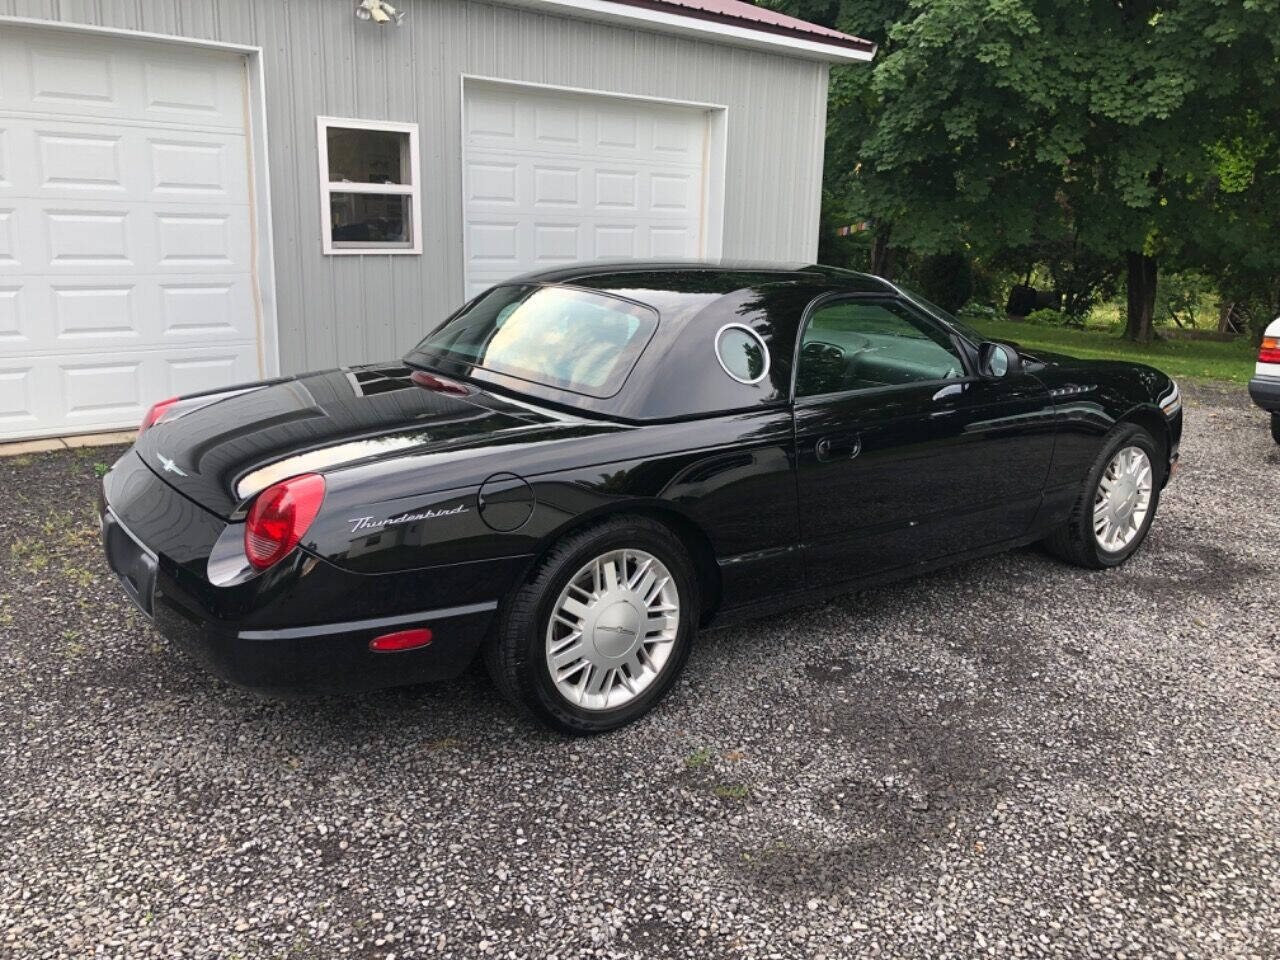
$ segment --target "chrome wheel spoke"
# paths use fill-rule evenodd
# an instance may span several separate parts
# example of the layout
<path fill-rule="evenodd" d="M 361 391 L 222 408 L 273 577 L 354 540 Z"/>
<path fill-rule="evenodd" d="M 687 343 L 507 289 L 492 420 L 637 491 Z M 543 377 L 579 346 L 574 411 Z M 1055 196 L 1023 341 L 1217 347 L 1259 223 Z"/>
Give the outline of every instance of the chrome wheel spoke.
<path fill-rule="evenodd" d="M 1153 493 L 1153 472 L 1151 462 L 1145 450 L 1135 445 L 1123 448 L 1114 455 L 1099 480 L 1093 503 L 1093 528 L 1096 541 L 1103 550 L 1116 552 L 1129 546 L 1136 538 L 1148 514 Z"/>
<path fill-rule="evenodd" d="M 628 549 L 605 552 L 584 565 L 565 585 L 548 618 L 545 636 L 545 658 L 554 686 L 566 700 L 588 710 L 615 709 L 643 693 L 658 678 L 669 660 L 680 626 L 680 596 L 672 574 L 658 558 L 642 550 Z"/>

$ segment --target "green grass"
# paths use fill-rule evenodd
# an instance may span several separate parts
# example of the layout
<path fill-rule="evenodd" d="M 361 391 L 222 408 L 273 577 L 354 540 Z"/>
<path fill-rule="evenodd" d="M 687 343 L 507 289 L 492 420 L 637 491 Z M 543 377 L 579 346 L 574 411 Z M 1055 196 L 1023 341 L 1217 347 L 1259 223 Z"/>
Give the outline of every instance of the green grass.
<path fill-rule="evenodd" d="M 1083 358 L 1128 360 L 1149 364 L 1176 378 L 1204 379 L 1244 383 L 1253 375 L 1256 353 L 1246 336 L 1231 342 L 1200 341 L 1173 339 L 1156 341 L 1150 344 L 1136 344 L 1122 339 L 1118 327 L 1092 325 L 1084 329 L 1033 324 L 1001 319 L 976 319 L 969 316 L 968 321 L 991 339 L 1015 341 L 1031 352 L 1037 349 L 1062 353 Z"/>
<path fill-rule="evenodd" d="M 711 752 L 705 748 L 699 748 L 687 756 L 684 761 L 687 768 L 692 769 L 697 769 L 707 764 L 711 759 Z"/>

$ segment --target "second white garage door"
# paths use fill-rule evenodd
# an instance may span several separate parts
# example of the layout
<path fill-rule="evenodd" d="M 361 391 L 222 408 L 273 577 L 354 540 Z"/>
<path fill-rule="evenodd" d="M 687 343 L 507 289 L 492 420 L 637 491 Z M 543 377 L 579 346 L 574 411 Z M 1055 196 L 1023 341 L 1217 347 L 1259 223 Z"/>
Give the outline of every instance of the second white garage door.
<path fill-rule="evenodd" d="M 464 95 L 464 205 L 467 296 L 521 272 L 576 261 L 603 258 L 691 258 L 709 255 L 708 160 L 711 110 L 600 95 L 468 81 Z"/>
<path fill-rule="evenodd" d="M 137 426 L 149 404 L 166 397 L 258 378 L 262 374 L 254 290 L 243 56 L 139 40 L 5 26 L 0 35 L 0 439 Z"/>

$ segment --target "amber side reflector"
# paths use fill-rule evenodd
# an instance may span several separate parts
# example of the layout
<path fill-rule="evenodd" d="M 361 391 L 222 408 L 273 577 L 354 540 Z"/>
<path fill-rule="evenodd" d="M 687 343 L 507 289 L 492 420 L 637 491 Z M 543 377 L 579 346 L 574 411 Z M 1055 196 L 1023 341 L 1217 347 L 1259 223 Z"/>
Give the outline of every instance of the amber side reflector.
<path fill-rule="evenodd" d="M 370 640 L 369 649 L 374 652 L 395 652 L 413 649 L 427 645 L 432 641 L 433 635 L 429 628 L 419 628 L 385 634 Z"/>

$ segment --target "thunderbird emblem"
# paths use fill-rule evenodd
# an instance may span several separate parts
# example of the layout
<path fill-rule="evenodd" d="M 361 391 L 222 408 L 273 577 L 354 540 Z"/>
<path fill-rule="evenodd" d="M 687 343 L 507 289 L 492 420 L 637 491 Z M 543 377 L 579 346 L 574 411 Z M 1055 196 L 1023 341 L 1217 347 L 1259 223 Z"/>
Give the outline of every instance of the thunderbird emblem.
<path fill-rule="evenodd" d="M 161 453 L 157 453 L 157 457 L 161 464 L 165 472 L 171 472 L 183 477 L 187 476 L 186 472 L 177 466 L 174 460 L 168 458 Z"/>

